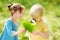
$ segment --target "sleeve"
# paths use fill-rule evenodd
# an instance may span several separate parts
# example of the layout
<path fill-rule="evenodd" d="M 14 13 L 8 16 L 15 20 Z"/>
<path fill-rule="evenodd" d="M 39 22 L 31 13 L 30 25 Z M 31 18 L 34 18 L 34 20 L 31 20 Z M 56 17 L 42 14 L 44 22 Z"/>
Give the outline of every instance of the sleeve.
<path fill-rule="evenodd" d="M 6 28 L 7 32 L 11 37 L 12 35 L 15 31 L 12 30 L 12 22 L 10 20 L 6 22 Z"/>

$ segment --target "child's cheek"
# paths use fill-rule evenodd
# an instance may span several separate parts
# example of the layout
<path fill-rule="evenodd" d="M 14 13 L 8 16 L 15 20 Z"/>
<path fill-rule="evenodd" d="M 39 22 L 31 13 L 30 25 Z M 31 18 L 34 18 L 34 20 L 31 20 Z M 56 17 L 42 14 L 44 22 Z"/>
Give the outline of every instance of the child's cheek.
<path fill-rule="evenodd" d="M 23 15 L 19 15 L 19 18 L 23 17 L 21 16 Z"/>

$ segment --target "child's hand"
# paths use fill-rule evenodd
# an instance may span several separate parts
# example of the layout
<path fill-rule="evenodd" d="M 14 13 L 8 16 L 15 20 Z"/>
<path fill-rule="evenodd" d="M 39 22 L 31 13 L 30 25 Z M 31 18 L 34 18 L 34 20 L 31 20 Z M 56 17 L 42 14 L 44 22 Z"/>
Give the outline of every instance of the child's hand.
<path fill-rule="evenodd" d="M 28 31 L 24 28 L 21 30 L 24 32 Z"/>
<path fill-rule="evenodd" d="M 21 28 L 18 32 L 20 34 L 27 31 L 25 28 Z"/>
<path fill-rule="evenodd" d="M 38 35 L 46 39 L 46 37 L 47 39 L 49 35 L 47 34 L 49 33 L 43 33 L 36 31 L 31 33 L 33 33 L 33 35 Z"/>
<path fill-rule="evenodd" d="M 38 35 L 40 34 L 36 31 L 35 31 L 31 33 L 33 33 L 33 35 Z"/>
<path fill-rule="evenodd" d="M 18 31 L 13 33 L 12 35 L 15 36 L 16 35 L 23 34 L 21 33 L 28 31 L 24 28 L 23 28 L 19 30 Z"/>

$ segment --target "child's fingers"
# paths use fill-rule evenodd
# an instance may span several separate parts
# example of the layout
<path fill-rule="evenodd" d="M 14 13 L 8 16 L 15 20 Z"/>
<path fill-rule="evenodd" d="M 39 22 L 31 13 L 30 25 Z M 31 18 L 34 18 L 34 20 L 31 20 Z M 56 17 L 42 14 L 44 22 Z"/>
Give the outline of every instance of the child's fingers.
<path fill-rule="evenodd" d="M 34 35 L 38 35 L 40 33 L 37 32 L 33 32 Z"/>
<path fill-rule="evenodd" d="M 25 32 L 27 31 L 24 27 L 22 31 Z"/>

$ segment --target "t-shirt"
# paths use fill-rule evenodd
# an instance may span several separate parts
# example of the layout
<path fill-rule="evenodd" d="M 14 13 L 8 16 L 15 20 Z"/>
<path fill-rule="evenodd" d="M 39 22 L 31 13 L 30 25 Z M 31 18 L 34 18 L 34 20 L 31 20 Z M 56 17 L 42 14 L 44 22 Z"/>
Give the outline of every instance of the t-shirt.
<path fill-rule="evenodd" d="M 48 26 L 47 22 L 43 19 L 42 21 L 38 22 L 36 22 L 36 30 L 33 31 L 43 32 L 42 33 L 48 32 Z M 29 39 L 32 40 L 48 40 L 48 38 L 46 39 L 42 37 L 39 35 L 35 35 L 32 33 L 30 33 L 30 35 Z"/>

